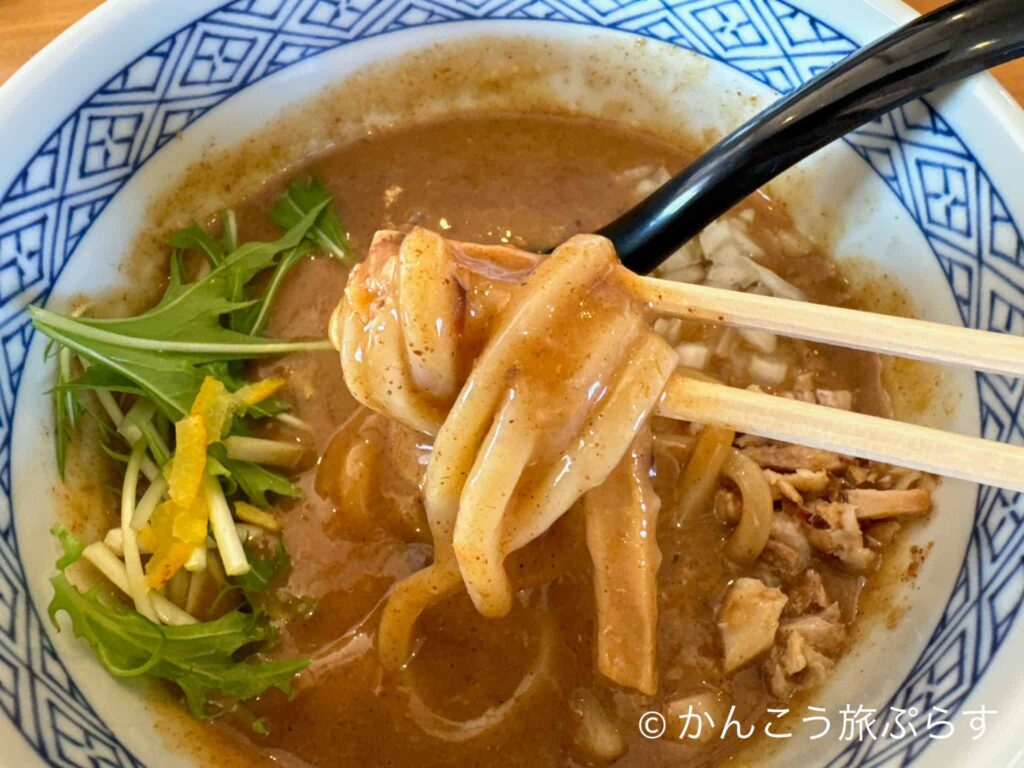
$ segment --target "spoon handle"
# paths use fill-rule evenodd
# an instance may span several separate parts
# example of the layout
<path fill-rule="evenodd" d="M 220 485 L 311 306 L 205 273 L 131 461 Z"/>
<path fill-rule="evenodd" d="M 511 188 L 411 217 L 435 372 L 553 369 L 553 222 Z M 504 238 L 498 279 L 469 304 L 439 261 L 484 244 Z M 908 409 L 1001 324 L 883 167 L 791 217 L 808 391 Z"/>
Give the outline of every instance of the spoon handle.
<path fill-rule="evenodd" d="M 638 273 L 648 273 L 715 219 L 788 168 L 847 133 L 928 92 L 1024 54 L 1024 0 L 960 0 L 909 23 L 825 71 L 738 129 L 628 212 L 599 232 L 612 240 L 624 264 Z"/>

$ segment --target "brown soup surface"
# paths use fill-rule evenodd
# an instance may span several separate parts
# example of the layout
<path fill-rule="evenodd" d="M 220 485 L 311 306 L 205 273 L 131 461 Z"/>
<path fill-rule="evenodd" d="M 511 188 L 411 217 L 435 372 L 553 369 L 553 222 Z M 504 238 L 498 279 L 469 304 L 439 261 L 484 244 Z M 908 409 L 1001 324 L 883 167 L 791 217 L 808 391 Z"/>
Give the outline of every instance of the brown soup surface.
<path fill-rule="evenodd" d="M 316 476 L 340 471 L 329 463 L 331 439 L 357 406 L 343 385 L 336 354 L 296 356 L 277 365 L 288 374 L 288 396 L 298 417 L 314 426 L 317 454 L 327 457 L 300 477 L 306 496 L 283 511 L 284 537 L 293 564 L 279 597 L 292 608 L 282 611 L 280 655 L 312 657 L 291 699 L 272 691 L 218 728 L 230 728 L 258 754 L 283 765 L 492 766 L 578 765 L 594 761 L 575 746 L 579 722 L 573 696 L 587 690 L 615 723 L 627 747 L 620 766 L 694 766 L 714 763 L 739 746 L 729 739 L 699 743 L 643 739 L 636 728 L 640 714 L 694 691 L 711 690 L 734 705 L 743 722 L 757 722 L 774 699 L 756 665 L 726 676 L 720 671 L 716 608 L 731 581 L 755 570 L 733 564 L 721 554 L 730 529 L 709 511 L 680 529 L 658 532 L 664 561 L 659 578 L 659 694 L 654 698 L 616 688 L 594 671 L 594 624 L 591 565 L 578 535 L 564 536 L 571 555 L 565 573 L 543 588 L 522 590 L 512 614 L 502 619 L 481 618 L 466 595 L 451 598 L 424 616 L 417 631 L 422 643 L 403 674 L 385 672 L 374 653 L 375 625 L 390 586 L 430 562 L 429 533 L 371 521 L 357 532 L 338 519 L 335 500 L 317 491 Z M 374 134 L 316 160 L 310 167 L 329 187 L 358 254 L 366 253 L 375 230 L 422 225 L 454 239 L 542 248 L 600 227 L 636 202 L 636 167 L 679 169 L 693 153 L 635 131 L 589 119 L 535 115 L 465 116 Z M 289 278 L 268 332 L 280 336 L 321 335 L 346 281 L 345 271 L 334 262 L 322 258 L 307 262 Z M 428 709 L 453 723 L 474 718 L 512 697 L 537 652 L 534 613 L 540 600 L 548 604 L 556 629 L 554 672 L 529 703 L 478 736 L 426 722 L 416 696 L 429 696 Z M 818 365 L 832 389 L 852 390 L 859 411 L 884 412 L 886 399 L 878 386 L 877 360 L 870 356 L 793 344 L 801 368 Z M 825 254 L 813 248 L 795 258 L 778 246 L 766 252 L 765 263 L 818 302 L 845 302 L 845 282 Z M 793 228 L 784 214 L 760 196 L 741 207 L 753 210 L 760 243 L 777 243 L 773 234 Z M 853 619 L 862 578 L 816 558 L 835 595 L 844 594 L 846 619 Z M 263 214 L 280 184 L 240 208 L 241 237 L 269 237 Z M 709 372 L 745 385 L 725 362 Z M 269 735 L 258 736 L 248 727 L 255 717 L 265 721 Z"/>
<path fill-rule="evenodd" d="M 346 457 L 333 449 L 340 429 L 359 407 L 345 388 L 337 353 L 306 353 L 267 363 L 261 373 L 284 373 L 294 414 L 312 427 L 311 447 L 320 458 L 297 477 L 305 496 L 278 507 L 291 566 L 267 606 L 280 636 L 274 656 L 311 658 L 290 698 L 274 690 L 207 726 L 217 739 L 228 739 L 250 764 L 294 766 L 566 766 L 606 764 L 628 767 L 715 765 L 742 746 L 735 738 L 645 739 L 637 728 L 641 714 L 689 701 L 752 725 L 762 721 L 768 707 L 821 680 L 811 674 L 777 677 L 777 656 L 725 673 L 718 617 L 725 593 L 740 577 L 758 578 L 787 592 L 792 620 L 826 607 L 807 593 L 826 593 L 840 639 L 828 646 L 826 673 L 848 647 L 848 631 L 858 619 L 858 597 L 878 564 L 856 569 L 824 548 L 808 547 L 798 568 L 777 548 L 744 565 L 723 555 L 732 528 L 727 509 L 736 492 L 724 479 L 712 507 L 657 532 L 663 561 L 658 576 L 658 693 L 652 697 L 618 687 L 595 670 L 593 574 L 577 510 L 569 512 L 546 536 L 559 552 L 559 573 L 541 586 L 523 586 L 508 617 L 482 618 L 464 592 L 427 611 L 417 626 L 417 652 L 402 671 L 385 670 L 374 647 L 382 604 L 395 583 L 431 562 L 430 530 L 414 516 L 395 513 L 415 505 L 417 465 L 371 476 L 372 500 L 360 521 L 341 515 L 336 481 Z M 674 174 L 695 152 L 608 122 L 579 117 L 500 113 L 462 116 L 371 133 L 314 160 L 307 169 L 326 182 L 358 256 L 367 253 L 375 231 L 423 226 L 457 240 L 545 249 L 579 232 L 595 232 L 642 197 L 638 182 L 660 169 Z M 890 407 L 876 356 L 781 340 L 774 355 L 789 361 L 786 378 L 766 385 L 749 372 L 750 350 L 713 356 L 704 372 L 737 386 L 759 385 L 778 394 L 841 393 L 855 410 L 885 415 Z M 848 283 L 823 251 L 795 233 L 785 212 L 758 195 L 734 211 L 763 252 L 759 261 L 818 303 L 845 304 L 851 300 Z M 287 279 L 267 329 L 270 336 L 322 336 L 345 285 L 346 270 L 330 258 L 305 260 Z M 892 487 L 896 480 L 882 468 L 846 459 L 829 473 L 823 503 L 855 486 Z M 280 178 L 238 207 L 240 239 L 269 239 L 275 235 L 264 214 L 289 179 Z M 681 463 L 669 457 L 656 466 L 664 520 L 670 520 Z M 679 324 L 667 330 L 673 343 L 725 344 L 721 329 Z M 540 680 L 531 682 L 527 706 L 503 706 L 534 673 L 543 633 L 552 656 Z M 423 453 L 382 426 L 375 434 L 399 466 Z M 896 533 L 865 523 L 864 538 L 881 561 Z M 584 732 L 596 713 L 604 736 L 614 733 L 621 743 L 601 752 L 602 736 Z M 689 435 L 683 427 L 654 419 L 655 435 Z M 801 512 L 782 496 L 775 511 L 799 521 Z M 551 327 L 550 334 L 571 339 L 572 328 Z M 744 449 L 769 451 L 755 442 Z"/>

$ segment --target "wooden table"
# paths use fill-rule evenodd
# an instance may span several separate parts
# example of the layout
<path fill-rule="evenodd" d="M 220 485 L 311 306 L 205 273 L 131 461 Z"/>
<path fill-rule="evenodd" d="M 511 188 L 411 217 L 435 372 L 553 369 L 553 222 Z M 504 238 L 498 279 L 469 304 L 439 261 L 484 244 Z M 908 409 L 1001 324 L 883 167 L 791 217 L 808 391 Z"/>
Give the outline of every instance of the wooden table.
<path fill-rule="evenodd" d="M 89 11 L 98 6 L 103 0 L 0 0 L 0 84 L 4 81 L 20 66 L 58 34 Z M 996 74 L 1017 99 L 1024 102 L 1024 60 L 999 67 Z M 944 4 L 946 0 L 908 0 L 909 4 L 923 12 L 932 10 Z"/>

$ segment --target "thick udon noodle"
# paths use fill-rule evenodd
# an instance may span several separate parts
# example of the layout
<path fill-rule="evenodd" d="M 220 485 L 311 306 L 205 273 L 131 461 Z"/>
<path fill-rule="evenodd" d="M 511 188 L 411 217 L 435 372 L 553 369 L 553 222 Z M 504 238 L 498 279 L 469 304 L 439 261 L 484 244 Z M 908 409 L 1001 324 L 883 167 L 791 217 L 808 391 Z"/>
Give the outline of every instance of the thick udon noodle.
<path fill-rule="evenodd" d="M 384 666 L 400 669 L 413 653 L 416 620 L 433 604 L 465 588 L 481 615 L 498 618 L 510 612 L 514 591 L 505 559 L 528 549 L 581 500 L 587 545 L 594 567 L 594 591 L 597 610 L 597 667 L 611 681 L 652 695 L 657 689 L 656 643 L 659 499 L 651 484 L 653 439 L 648 420 L 669 377 L 677 370 L 678 354 L 649 327 L 644 309 L 618 279 L 622 268 L 609 241 L 597 236 L 576 236 L 543 259 L 512 249 L 450 242 L 422 228 L 408 233 L 378 232 L 365 262 L 354 270 L 330 326 L 349 390 L 364 406 L 434 438 L 420 489 L 434 547 L 433 563 L 397 584 L 383 609 L 377 647 Z M 738 562 L 756 559 L 767 542 L 772 516 L 772 495 L 761 468 L 733 448 L 733 431 L 707 426 L 694 441 L 676 440 L 670 449 L 687 455 L 678 515 L 706 506 L 723 473 L 742 494 L 743 512 L 725 551 Z M 493 711 L 462 727 L 466 734 L 496 721 Z M 423 714 L 431 732 L 450 731 L 453 725 Z M 530 671 L 513 700 L 525 695 L 540 672 Z"/>

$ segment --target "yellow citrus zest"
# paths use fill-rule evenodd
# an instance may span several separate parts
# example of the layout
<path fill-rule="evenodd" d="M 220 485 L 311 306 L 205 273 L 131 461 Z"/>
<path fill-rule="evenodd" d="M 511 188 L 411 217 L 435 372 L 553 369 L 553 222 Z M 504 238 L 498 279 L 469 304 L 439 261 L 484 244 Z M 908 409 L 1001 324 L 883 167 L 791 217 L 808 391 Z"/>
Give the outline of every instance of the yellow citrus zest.
<path fill-rule="evenodd" d="M 272 377 L 249 384 L 245 385 L 234 393 L 235 399 L 241 404 L 247 407 L 255 405 L 276 393 L 285 383 L 285 379 L 278 377 Z"/>
<path fill-rule="evenodd" d="M 153 553 L 145 568 L 148 586 L 154 589 L 160 588 L 183 566 L 196 548 L 205 545 L 209 522 L 209 510 L 201 488 L 207 468 L 207 446 L 221 440 L 226 424 L 236 410 L 256 405 L 277 392 L 286 383 L 280 378 L 271 378 L 248 384 L 231 394 L 216 377 L 206 376 L 187 416 L 175 423 L 175 454 L 164 471 L 168 486 L 168 499 L 156 507 L 148 523 L 138 534 L 139 543 Z M 235 511 L 238 518 L 273 531 L 281 530 L 276 516 L 243 502 L 236 502 Z"/>
<path fill-rule="evenodd" d="M 168 491 L 170 497 L 178 507 L 187 509 L 192 506 L 199 492 L 206 466 L 207 432 L 203 416 L 188 415 L 175 424 L 176 447 L 168 479 Z"/>
<path fill-rule="evenodd" d="M 154 512 L 148 524 L 139 534 L 139 541 L 154 553 L 146 565 L 147 582 L 151 588 L 159 588 L 182 567 L 196 548 L 205 545 L 208 522 L 208 509 L 204 495 L 198 495 L 189 509 L 181 508 L 173 501 L 166 501 L 160 504 Z"/>
<path fill-rule="evenodd" d="M 243 501 L 237 501 L 235 504 L 235 516 L 240 520 L 244 522 L 259 526 L 269 531 L 275 532 L 279 531 L 281 527 L 278 518 L 274 515 L 253 505 Z"/>
<path fill-rule="evenodd" d="M 211 376 L 207 376 L 204 380 L 191 408 L 190 415 L 202 417 L 206 426 L 207 434 L 207 443 L 211 444 L 220 440 L 226 423 L 233 409 L 233 399 L 226 389 L 221 381 Z"/>
<path fill-rule="evenodd" d="M 147 585 L 152 589 L 158 589 L 173 577 L 187 561 L 193 549 L 179 541 L 173 539 L 157 550 L 146 564 L 146 577 Z"/>
<path fill-rule="evenodd" d="M 206 425 L 208 445 L 220 441 L 226 424 L 236 410 L 253 406 L 261 402 L 276 393 L 285 383 L 284 379 L 276 377 L 266 379 L 245 385 L 233 393 L 229 392 L 219 380 L 208 375 L 204 380 L 190 411 L 190 415 L 203 417 Z"/>

